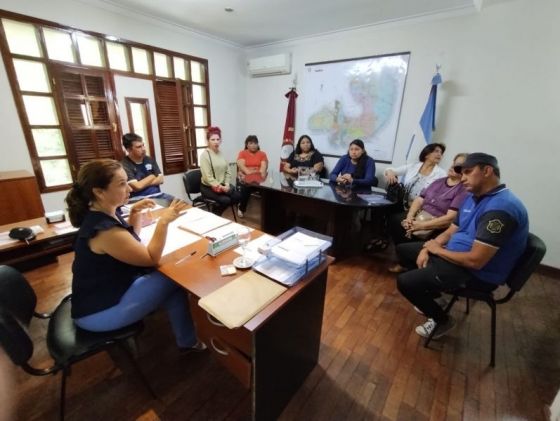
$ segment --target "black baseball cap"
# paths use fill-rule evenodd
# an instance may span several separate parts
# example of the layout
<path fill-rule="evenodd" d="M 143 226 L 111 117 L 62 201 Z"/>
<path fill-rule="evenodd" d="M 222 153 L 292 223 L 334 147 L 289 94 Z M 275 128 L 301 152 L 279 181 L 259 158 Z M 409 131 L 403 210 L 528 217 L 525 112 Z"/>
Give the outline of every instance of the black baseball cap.
<path fill-rule="evenodd" d="M 465 161 L 462 165 L 462 168 L 471 168 L 477 165 L 488 165 L 499 171 L 498 161 L 494 156 L 484 153 L 479 152 L 475 152 L 468 155 Z"/>

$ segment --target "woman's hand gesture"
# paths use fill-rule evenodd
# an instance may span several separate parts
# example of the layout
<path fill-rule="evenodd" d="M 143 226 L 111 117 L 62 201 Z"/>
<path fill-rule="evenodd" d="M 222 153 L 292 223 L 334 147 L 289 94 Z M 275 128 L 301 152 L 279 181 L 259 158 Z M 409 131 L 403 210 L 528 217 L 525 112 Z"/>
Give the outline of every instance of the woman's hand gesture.
<path fill-rule="evenodd" d="M 147 198 L 146 198 L 137 202 L 132 206 L 130 211 L 131 215 L 134 214 L 138 213 L 146 209 L 150 209 L 156 206 L 156 204 L 154 200 Z"/>
<path fill-rule="evenodd" d="M 394 171 L 387 169 L 384 174 L 386 182 L 390 185 L 398 182 L 398 178 L 396 173 Z"/>
<path fill-rule="evenodd" d="M 189 205 L 185 202 L 179 199 L 174 199 L 168 207 L 164 209 L 160 215 L 159 221 L 163 223 L 168 224 L 178 218 L 183 210 L 186 210 Z"/>

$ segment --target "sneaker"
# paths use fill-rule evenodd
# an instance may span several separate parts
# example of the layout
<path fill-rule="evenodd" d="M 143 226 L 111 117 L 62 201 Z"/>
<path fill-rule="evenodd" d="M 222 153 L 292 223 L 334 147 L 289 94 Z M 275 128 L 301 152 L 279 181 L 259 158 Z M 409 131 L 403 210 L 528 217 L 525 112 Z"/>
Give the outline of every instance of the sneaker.
<path fill-rule="evenodd" d="M 179 350 L 180 354 L 184 354 L 183 355 L 191 353 L 197 353 L 205 351 L 207 347 L 205 343 L 199 340 L 191 347 L 180 347 Z"/>
<path fill-rule="evenodd" d="M 439 297 L 434 299 L 435 302 L 443 309 L 445 309 L 449 303 L 449 300 L 442 296 Z M 419 307 L 414 306 L 415 311 L 420 314 L 423 315 L 425 314 L 418 308 Z"/>
<path fill-rule="evenodd" d="M 455 327 L 455 322 L 453 318 L 449 317 L 447 321 L 443 323 L 438 324 L 432 319 L 428 319 L 423 325 L 417 326 L 415 330 L 417 334 L 425 338 L 429 337 L 429 336 L 435 328 L 436 330 L 435 334 L 431 337 L 434 339 L 438 339 L 446 334 Z"/>
<path fill-rule="evenodd" d="M 244 218 L 244 212 L 239 209 L 237 211 L 237 216 L 240 218 Z"/>
<path fill-rule="evenodd" d="M 406 271 L 406 268 L 397 263 L 391 266 L 387 269 L 390 273 L 397 273 L 395 274 L 401 273 Z"/>

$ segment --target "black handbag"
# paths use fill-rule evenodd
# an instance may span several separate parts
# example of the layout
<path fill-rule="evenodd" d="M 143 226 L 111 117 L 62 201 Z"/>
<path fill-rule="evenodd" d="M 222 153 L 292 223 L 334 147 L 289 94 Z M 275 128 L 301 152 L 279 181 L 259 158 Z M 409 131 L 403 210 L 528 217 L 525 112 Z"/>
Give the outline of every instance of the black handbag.
<path fill-rule="evenodd" d="M 394 183 L 387 186 L 386 191 L 387 191 L 386 198 L 394 203 L 399 206 L 403 206 L 404 200 L 406 194 L 406 190 L 402 183 Z"/>

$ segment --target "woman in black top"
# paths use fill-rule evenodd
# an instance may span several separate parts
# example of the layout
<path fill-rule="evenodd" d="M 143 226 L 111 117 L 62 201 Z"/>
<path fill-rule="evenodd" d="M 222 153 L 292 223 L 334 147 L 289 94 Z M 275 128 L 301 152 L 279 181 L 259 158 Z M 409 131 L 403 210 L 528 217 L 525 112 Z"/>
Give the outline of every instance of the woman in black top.
<path fill-rule="evenodd" d="M 283 169 L 285 173 L 296 175 L 298 174 L 298 168 L 302 167 L 313 169 L 316 174 L 320 174 L 324 167 L 324 159 L 320 152 L 315 148 L 311 139 L 308 135 L 302 135 L 298 140 L 295 150 L 291 153 L 286 162 Z"/>
<path fill-rule="evenodd" d="M 197 340 L 187 303 L 185 292 L 170 279 L 155 269 L 160 260 L 166 239 L 168 224 L 177 218 L 179 214 L 188 205 L 176 199 L 160 214 L 153 237 L 147 246 L 142 245 L 138 236 L 141 229 L 142 217 L 141 212 L 156 205 L 151 199 L 144 199 L 132 206 L 128 224 L 117 210 L 128 201 L 131 189 L 128 185 L 126 173 L 118 161 L 106 159 L 90 161 L 81 167 L 76 181 L 66 197 L 71 224 L 79 228 L 74 246 L 75 258 L 73 263 L 72 300 L 72 316 L 79 327 L 92 331 L 105 331 L 117 329 L 135 323 L 159 307 L 164 307 L 169 315 L 178 347 L 185 351 L 205 349 L 205 345 Z"/>

